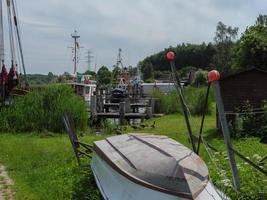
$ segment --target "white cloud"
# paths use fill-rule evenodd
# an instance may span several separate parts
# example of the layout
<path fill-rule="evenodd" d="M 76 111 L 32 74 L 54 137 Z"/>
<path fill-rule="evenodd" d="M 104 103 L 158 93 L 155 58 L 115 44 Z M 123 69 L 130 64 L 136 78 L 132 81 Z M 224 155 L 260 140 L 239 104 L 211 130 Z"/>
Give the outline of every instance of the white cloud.
<path fill-rule="evenodd" d="M 66 0 L 48 0 L 44 1 L 28 0 L 22 2 L 18 0 L 18 7 L 21 19 L 21 27 L 23 35 L 23 41 L 27 66 L 27 71 L 31 73 L 47 73 L 51 71 L 55 73 L 61 73 L 65 71 L 72 71 L 72 65 L 70 57 L 71 52 L 67 47 L 72 44 L 71 34 L 75 28 L 81 36 L 80 43 L 85 47 L 84 52 L 89 47 L 97 57 L 98 65 L 104 65 L 111 66 L 116 62 L 117 50 L 120 46 L 123 50 L 124 61 L 126 65 L 135 65 L 138 61 L 151 54 L 159 51 L 170 45 L 174 46 L 179 43 L 186 42 L 195 43 L 208 42 L 213 40 L 215 30 L 217 22 L 220 21 L 228 25 L 240 27 L 240 31 L 244 31 L 245 27 L 253 24 L 256 18 L 261 12 L 263 15 L 267 8 L 265 0 L 259 0 L 256 2 L 249 0 L 196 0 L 192 1 L 184 0 L 168 0 L 164 1 L 158 0 L 99 0 L 95 1 L 87 0 L 78 0 L 74 1 Z M 82 71 L 86 69 L 86 63 L 81 61 L 80 70 Z M 81 54 L 81 59 L 85 56 Z"/>

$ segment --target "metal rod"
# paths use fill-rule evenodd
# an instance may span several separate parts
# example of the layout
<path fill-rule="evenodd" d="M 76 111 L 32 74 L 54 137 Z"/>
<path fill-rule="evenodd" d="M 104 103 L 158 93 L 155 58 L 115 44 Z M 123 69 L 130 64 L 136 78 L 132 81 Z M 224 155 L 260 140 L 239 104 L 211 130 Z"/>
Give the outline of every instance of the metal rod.
<path fill-rule="evenodd" d="M 233 181 L 234 187 L 238 192 L 240 189 L 240 181 L 238 172 L 235 159 L 234 154 L 232 150 L 231 151 L 232 147 L 230 136 L 230 135 L 226 118 L 224 111 L 224 107 L 221 95 L 219 82 L 218 81 L 214 81 L 213 84 L 215 92 L 215 95 L 218 113 L 221 125 L 227 152 L 230 164 L 231 169 L 233 176 Z"/>
<path fill-rule="evenodd" d="M 179 99 L 181 103 L 183 109 L 183 113 L 185 120 L 187 128 L 189 135 L 189 136 L 193 151 L 196 153 L 197 152 L 196 149 L 194 142 L 192 131 L 188 115 L 188 109 L 185 102 L 183 95 L 183 91 L 181 85 L 178 74 L 176 73 L 174 61 L 170 61 L 171 69 L 171 70 L 173 74 L 174 79 L 176 83 L 175 85 L 177 90 Z"/>
<path fill-rule="evenodd" d="M 206 94 L 205 101 L 204 105 L 202 118 L 201 123 L 200 130 L 199 134 L 197 148 L 197 152 L 195 153 L 199 154 L 199 152 L 201 140 L 203 129 L 203 127 L 205 119 L 206 113 L 205 113 L 207 109 L 208 101 L 209 93 L 211 84 L 209 81 Z"/>
<path fill-rule="evenodd" d="M 3 20 L 3 11 L 2 0 L 0 0 L 0 58 L 1 68 L 4 63 L 4 35 Z"/>

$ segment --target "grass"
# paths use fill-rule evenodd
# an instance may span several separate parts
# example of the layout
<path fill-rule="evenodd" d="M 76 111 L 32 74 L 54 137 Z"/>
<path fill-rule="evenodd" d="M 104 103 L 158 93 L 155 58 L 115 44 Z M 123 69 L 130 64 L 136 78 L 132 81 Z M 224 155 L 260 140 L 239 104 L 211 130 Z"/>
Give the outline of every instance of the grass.
<path fill-rule="evenodd" d="M 1 154 L 0 152 L 0 162 L 6 166 L 10 176 L 15 182 L 14 189 L 16 192 L 16 199 L 46 200 L 57 199 L 87 199 L 98 200 L 100 196 L 96 188 L 88 163 L 82 168 L 77 167 L 76 161 L 73 154 L 69 140 L 67 136 L 60 136 L 44 138 L 34 134 L 30 135 L 20 134 L 21 135 L 3 134 L 0 137 Z M 89 143 L 103 138 L 103 136 L 86 136 L 82 139 Z"/>
<path fill-rule="evenodd" d="M 100 200 L 100 196 L 93 179 L 89 166 L 88 160 L 84 163 L 84 167 L 78 168 L 67 135 L 58 135 L 54 137 L 42 137 L 35 134 L 0 134 L 0 144 L 1 148 L 0 155 L 0 163 L 3 163 L 7 168 L 11 177 L 15 182 L 14 188 L 16 192 L 16 199 L 40 200 L 57 199 L 81 199 Z M 223 140 L 215 131 L 215 116 L 207 116 L 204 132 L 206 139 L 222 153 L 214 153 L 214 159 L 216 163 L 221 163 L 222 168 L 226 171 L 220 170 L 219 173 L 210 160 L 202 145 L 200 155 L 207 163 L 213 182 L 233 199 L 262 199 L 259 193 L 267 190 L 266 185 L 267 178 L 239 160 L 237 160 L 241 178 L 242 192 L 237 193 L 232 190 L 229 183 L 231 178 Z M 181 115 L 169 115 L 161 118 L 156 118 L 146 122 L 149 126 L 155 119 L 156 125 L 156 129 L 147 128 L 143 130 L 134 131 L 167 135 L 189 147 L 190 145 L 186 132 L 184 120 Z M 259 143 L 258 139 L 254 138 L 248 138 L 240 140 L 233 140 L 234 147 L 255 161 L 267 154 L 267 146 Z M 81 140 L 88 143 L 107 137 L 107 135 L 98 136 L 94 135 L 85 135 Z M 199 125 L 200 117 L 194 117 L 194 121 Z M 134 132 L 128 128 L 127 132 Z M 194 132 L 197 133 L 197 128 L 194 128 Z"/>

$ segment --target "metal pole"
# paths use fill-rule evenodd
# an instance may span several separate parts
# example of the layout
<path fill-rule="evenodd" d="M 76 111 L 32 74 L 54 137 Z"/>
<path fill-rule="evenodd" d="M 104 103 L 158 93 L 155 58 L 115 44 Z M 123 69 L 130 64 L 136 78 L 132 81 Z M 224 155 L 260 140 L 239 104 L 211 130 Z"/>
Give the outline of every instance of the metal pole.
<path fill-rule="evenodd" d="M 76 74 L 77 66 L 77 56 L 76 58 L 77 53 L 76 44 L 77 40 L 75 36 L 74 41 L 74 74 Z"/>
<path fill-rule="evenodd" d="M 71 35 L 74 40 L 74 74 L 76 74 L 77 66 L 77 39 L 81 37 L 77 35 L 77 30 L 75 30 L 74 34 Z"/>
<path fill-rule="evenodd" d="M 3 13 L 2 0 L 0 0 L 0 64 L 1 70 L 4 64 L 4 37 L 3 20 Z M 5 102 L 5 85 L 2 79 L 2 90 L 1 94 L 2 104 L 3 106 Z"/>
<path fill-rule="evenodd" d="M 19 49 L 20 50 L 21 62 L 23 69 L 24 77 L 26 85 L 28 84 L 27 79 L 26 71 L 25 66 L 23 51 L 22 47 L 21 36 L 19 30 L 19 22 L 16 15 L 17 15 L 16 12 L 15 6 L 14 4 L 14 0 L 12 0 L 13 13 L 14 19 L 14 24 L 16 28 L 17 38 Z"/>
<path fill-rule="evenodd" d="M 206 113 L 208 102 L 209 92 L 211 83 L 208 83 L 208 84 L 205 100 L 204 107 L 202 117 L 200 129 L 198 140 L 197 151 L 198 156 L 199 154 L 200 145 L 201 141 L 202 135 L 204 123 L 206 114 L 205 111 Z"/>
<path fill-rule="evenodd" d="M 188 114 L 188 109 L 184 100 L 183 93 L 180 81 L 178 76 L 175 70 L 175 66 L 174 61 L 170 61 L 172 73 L 176 83 L 175 85 L 177 90 L 179 99 L 181 103 L 183 110 L 183 114 L 185 118 L 186 125 L 188 130 L 190 141 L 194 152 L 197 153 L 196 148 L 194 142 L 193 135 L 189 119 Z"/>
<path fill-rule="evenodd" d="M 213 84 L 215 92 L 215 95 L 218 113 L 221 125 L 224 138 L 224 140 L 226 147 L 229 160 L 231 169 L 233 176 L 233 181 L 234 187 L 238 192 L 240 189 L 240 181 L 238 172 L 234 155 L 234 153 L 232 150 L 233 148 L 231 143 L 230 134 L 224 110 L 224 107 L 221 95 L 219 82 L 218 81 L 214 81 Z"/>
<path fill-rule="evenodd" d="M 4 36 L 3 21 L 3 13 L 2 0 L 0 0 L 0 60 L 1 68 L 4 63 Z"/>

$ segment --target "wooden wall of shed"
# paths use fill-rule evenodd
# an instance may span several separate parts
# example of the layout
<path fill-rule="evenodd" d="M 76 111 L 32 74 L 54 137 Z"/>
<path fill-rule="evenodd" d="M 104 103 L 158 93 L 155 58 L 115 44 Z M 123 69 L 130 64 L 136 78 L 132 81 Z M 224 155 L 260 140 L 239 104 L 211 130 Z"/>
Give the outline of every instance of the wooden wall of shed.
<path fill-rule="evenodd" d="M 252 70 L 235 75 L 229 77 L 221 80 L 220 83 L 222 96 L 225 109 L 226 112 L 234 112 L 244 101 L 249 100 L 250 104 L 255 108 L 261 108 L 263 100 L 267 100 L 267 73 L 255 70 Z"/>

